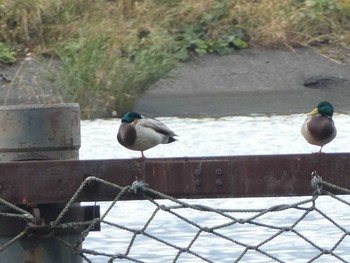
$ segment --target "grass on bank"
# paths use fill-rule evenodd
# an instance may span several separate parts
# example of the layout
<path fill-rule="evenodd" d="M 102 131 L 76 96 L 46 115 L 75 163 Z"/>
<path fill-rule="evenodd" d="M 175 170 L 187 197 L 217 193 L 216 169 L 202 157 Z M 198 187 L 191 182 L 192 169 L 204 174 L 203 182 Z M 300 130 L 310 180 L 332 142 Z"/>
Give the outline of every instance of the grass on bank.
<path fill-rule="evenodd" d="M 273 48 L 323 45 L 322 52 L 328 53 L 328 47 L 348 47 L 350 42 L 350 0 L 257 0 L 253 1 L 241 0 L 138 0 L 19 0 L 0 0 L 0 62 L 13 63 L 15 57 L 29 52 L 42 55 L 58 56 L 63 63 L 64 81 L 62 92 L 66 101 L 78 102 L 81 106 L 83 117 L 89 117 L 97 104 L 105 103 L 110 110 L 116 109 L 120 115 L 131 109 L 136 99 L 156 81 L 163 77 L 181 61 L 186 61 L 194 54 L 218 53 L 223 54 L 249 46 Z"/>

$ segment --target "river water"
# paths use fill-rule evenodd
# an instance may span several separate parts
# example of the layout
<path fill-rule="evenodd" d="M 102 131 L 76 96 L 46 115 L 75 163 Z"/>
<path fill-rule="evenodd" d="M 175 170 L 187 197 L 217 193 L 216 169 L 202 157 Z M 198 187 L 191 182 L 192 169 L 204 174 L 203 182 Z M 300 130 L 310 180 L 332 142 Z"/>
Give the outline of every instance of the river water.
<path fill-rule="evenodd" d="M 319 147 L 308 144 L 300 133 L 300 128 L 306 116 L 302 114 L 286 115 L 266 116 L 260 115 L 197 119 L 168 117 L 159 119 L 178 134 L 178 141 L 171 144 L 158 146 L 145 152 L 147 158 L 168 157 L 177 157 L 243 155 L 309 153 L 318 151 Z M 262 246 L 262 250 L 284 262 L 308 262 L 320 252 L 304 240 L 307 238 L 322 248 L 331 249 L 344 233 L 318 213 L 311 212 L 296 226 L 304 238 L 287 232 L 267 242 Z M 120 123 L 120 119 L 82 121 L 81 126 L 82 139 L 79 159 L 107 159 L 140 157 L 140 153 L 128 150 L 118 144 L 116 134 Z M 181 247 L 187 247 L 197 231 L 193 226 L 168 213 L 159 211 L 146 231 Z M 153 213 L 156 206 L 147 201 L 123 201 L 116 204 L 109 214 L 107 220 L 134 229 L 141 229 Z M 102 225 L 102 232 L 91 232 L 84 244 L 85 248 L 109 254 L 125 253 L 130 241 L 132 233 L 118 228 Z M 242 245 L 235 245 L 218 236 L 202 235 L 194 244 L 192 248 L 198 253 L 212 262 L 234 262 L 244 249 Z M 245 198 L 184 200 L 187 202 L 216 208 L 237 209 L 261 209 L 280 204 L 293 204 L 308 197 L 283 197 L 278 198 Z M 173 262 L 177 250 L 140 235 L 136 239 L 130 252 L 130 257 L 145 262 Z M 274 229 L 248 224 L 236 224 L 222 229 L 222 235 L 231 236 L 245 244 L 256 245 L 270 237 L 274 233 Z M 317 201 L 317 207 L 349 232 L 350 228 L 350 207 L 328 197 L 320 197 Z M 323 152 L 348 152 L 348 143 L 350 139 L 350 114 L 335 114 L 334 118 L 338 133 L 334 140 L 323 148 Z M 291 226 L 305 212 L 299 209 L 290 209 L 283 212 L 269 214 L 258 219 L 265 224 L 279 226 Z M 201 225 L 211 227 L 227 222 L 228 220 L 213 213 L 185 210 L 184 216 Z M 348 234 L 334 251 L 346 262 L 350 262 L 350 237 Z M 239 262 L 278 262 L 263 254 L 251 250 Z M 206 262 L 184 252 L 176 262 Z M 312 262 L 345 262 L 332 256 L 324 255 Z M 108 258 L 101 256 L 88 256 L 96 263 L 108 262 Z M 100 203 L 102 212 L 108 207 L 109 202 Z M 244 219 L 252 215 L 238 213 L 236 217 Z M 172 201 L 158 200 L 161 204 L 170 205 Z M 120 259 L 114 262 L 134 262 Z M 345 200 L 350 201 L 350 197 L 342 196 Z M 304 207 L 310 207 L 311 203 L 307 203 Z"/>

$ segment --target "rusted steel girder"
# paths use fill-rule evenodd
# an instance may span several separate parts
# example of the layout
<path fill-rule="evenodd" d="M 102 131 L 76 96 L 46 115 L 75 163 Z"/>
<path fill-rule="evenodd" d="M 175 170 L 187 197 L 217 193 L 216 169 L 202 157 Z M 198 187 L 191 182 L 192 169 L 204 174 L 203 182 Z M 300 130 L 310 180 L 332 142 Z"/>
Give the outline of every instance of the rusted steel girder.
<path fill-rule="evenodd" d="M 153 189 L 178 198 L 196 198 L 273 196 L 304 195 L 312 195 L 311 183 L 311 172 L 316 170 L 325 181 L 350 189 L 350 153 L 344 153 L 324 154 L 280 155 L 240 156 L 219 157 L 156 159 L 150 159 L 142 160 L 136 159 L 65 161 L 40 161 L 0 163 L 0 197 L 12 203 L 19 204 L 63 203 L 68 202 L 87 176 L 94 176 L 122 186 L 131 185 L 136 179 L 143 180 Z M 113 200 L 118 191 L 113 188 L 98 183 L 89 185 L 82 193 L 77 201 Z M 124 198 L 136 199 L 135 195 L 131 195 Z"/>

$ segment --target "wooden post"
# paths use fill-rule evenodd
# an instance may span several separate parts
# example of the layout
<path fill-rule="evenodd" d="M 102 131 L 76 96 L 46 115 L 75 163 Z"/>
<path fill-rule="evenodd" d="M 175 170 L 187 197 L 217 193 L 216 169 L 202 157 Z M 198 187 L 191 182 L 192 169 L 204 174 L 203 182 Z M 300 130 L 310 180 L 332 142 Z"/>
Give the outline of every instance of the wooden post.
<path fill-rule="evenodd" d="M 26 161 L 43 160 L 58 160 L 79 159 L 80 137 L 80 110 L 78 104 L 58 104 L 54 105 L 25 105 L 0 107 L 0 162 Z M 56 263 L 61 262 L 74 263 L 78 263 L 82 262 L 82 258 L 74 254 L 66 247 L 58 243 L 55 239 L 40 232 L 34 231 L 29 235 L 25 235 L 1 253 L 0 257 L 2 262 L 11 263 L 23 262 L 40 263 Z M 20 207 L 31 213 L 36 217 L 34 224 L 44 224 L 49 221 L 49 217 L 56 215 L 62 210 L 63 205 L 59 204 L 53 204 L 47 205 L 34 203 L 29 205 L 23 205 Z M 10 240 L 26 227 L 26 224 L 17 220 L 3 218 L 0 227 L 0 243 L 3 244 Z M 57 235 L 66 242 L 72 243 L 79 237 L 79 233 L 66 232 Z M 36 188 L 36 191 L 46 191 L 47 189 L 38 187 L 32 183 L 31 187 Z M 81 210 L 78 205 L 78 217 L 82 222 L 84 218 L 79 211 Z M 0 209 L 1 212 L 10 212 L 7 207 L 3 206 Z"/>
<path fill-rule="evenodd" d="M 54 104 L 52 105 L 30 105 L 8 106 L 0 107 L 0 162 L 31 160 L 56 160 L 79 159 L 80 137 L 80 110 L 78 104 Z"/>

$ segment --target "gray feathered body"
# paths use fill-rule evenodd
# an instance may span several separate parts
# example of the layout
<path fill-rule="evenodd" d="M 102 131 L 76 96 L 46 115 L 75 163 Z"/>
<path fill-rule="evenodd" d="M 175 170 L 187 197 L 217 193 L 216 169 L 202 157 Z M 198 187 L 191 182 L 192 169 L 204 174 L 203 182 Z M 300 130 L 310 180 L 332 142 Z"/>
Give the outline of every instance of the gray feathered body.
<path fill-rule="evenodd" d="M 315 114 L 317 115 L 312 115 L 308 116 L 302 126 L 301 131 L 302 134 L 307 141 L 309 143 L 313 145 L 317 145 L 322 147 L 330 142 L 336 137 L 337 131 L 335 127 L 333 119 L 330 117 L 319 114 Z"/>
<path fill-rule="evenodd" d="M 144 151 L 160 144 L 164 144 L 171 143 L 177 140 L 173 137 L 177 135 L 164 124 L 158 120 L 149 118 L 148 118 L 144 116 L 140 119 L 136 119 L 129 123 L 125 122 L 121 123 L 117 136 L 118 142 L 125 147 L 131 150 Z"/>

